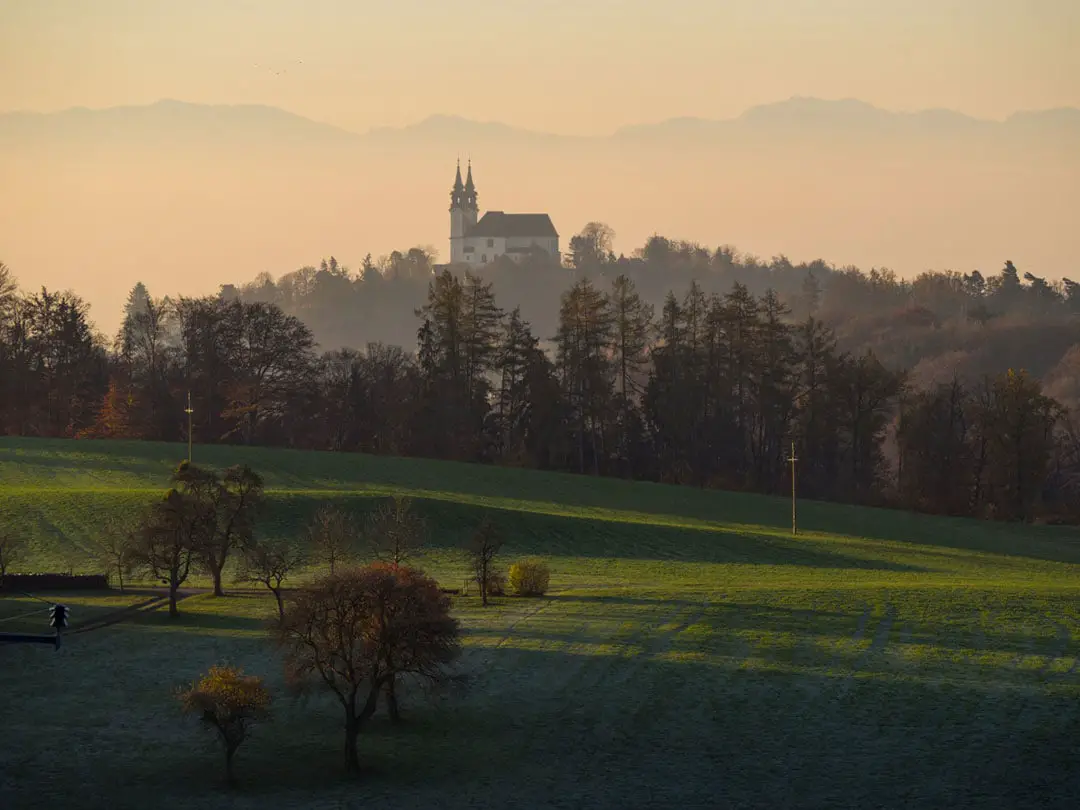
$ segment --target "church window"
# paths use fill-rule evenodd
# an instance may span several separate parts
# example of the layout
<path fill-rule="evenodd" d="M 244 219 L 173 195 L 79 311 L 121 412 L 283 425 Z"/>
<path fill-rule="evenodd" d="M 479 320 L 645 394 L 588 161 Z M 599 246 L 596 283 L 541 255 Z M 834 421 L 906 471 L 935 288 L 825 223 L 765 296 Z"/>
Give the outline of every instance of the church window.
<path fill-rule="evenodd" d="M 492 238 L 488 238 L 490 239 L 487 239 L 487 247 L 494 247 L 494 241 Z"/>
<path fill-rule="evenodd" d="M 481 259 L 482 263 L 486 263 L 487 261 L 487 254 L 485 253 L 486 254 L 482 254 Z"/>

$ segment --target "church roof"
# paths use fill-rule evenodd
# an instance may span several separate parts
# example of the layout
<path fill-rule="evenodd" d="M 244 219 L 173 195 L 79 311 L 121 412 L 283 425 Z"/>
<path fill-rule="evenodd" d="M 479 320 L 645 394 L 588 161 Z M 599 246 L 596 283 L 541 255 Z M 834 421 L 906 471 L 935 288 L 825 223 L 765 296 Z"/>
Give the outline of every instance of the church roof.
<path fill-rule="evenodd" d="M 548 214 L 509 214 L 499 211 L 488 211 L 469 231 L 467 235 L 473 237 L 557 237 L 558 235 Z"/>

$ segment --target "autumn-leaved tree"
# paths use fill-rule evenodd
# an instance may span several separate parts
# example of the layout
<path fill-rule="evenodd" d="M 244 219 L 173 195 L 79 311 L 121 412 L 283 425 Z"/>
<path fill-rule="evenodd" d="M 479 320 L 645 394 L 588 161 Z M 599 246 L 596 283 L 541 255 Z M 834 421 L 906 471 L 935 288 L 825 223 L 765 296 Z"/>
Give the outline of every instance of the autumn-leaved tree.
<path fill-rule="evenodd" d="M 200 722 L 217 733 L 224 749 L 227 782 L 230 787 L 235 785 L 233 758 L 240 745 L 250 736 L 253 726 L 268 719 L 271 702 L 270 694 L 259 677 L 244 675 L 242 669 L 226 666 L 215 666 L 188 689 L 179 691 L 177 696 L 185 712 L 198 715 Z"/>
<path fill-rule="evenodd" d="M 137 407 L 130 384 L 114 375 L 110 380 L 108 389 L 103 399 L 96 419 L 91 427 L 81 433 L 82 437 L 91 438 L 126 439 L 141 438 L 140 431 L 133 418 L 133 413 Z"/>
<path fill-rule="evenodd" d="M 379 696 L 394 678 L 411 676 L 433 684 L 443 682 L 450 676 L 450 666 L 460 653 L 459 626 L 449 613 L 449 598 L 442 594 L 434 581 L 415 569 L 378 564 L 332 574 L 298 590 L 286 608 L 284 618 L 272 633 L 284 653 L 287 680 L 296 688 L 314 686 L 331 692 L 344 709 L 345 753 L 346 767 L 353 772 L 359 769 L 357 737 L 376 710 Z M 396 715 L 396 703 L 391 704 L 391 713 Z"/>

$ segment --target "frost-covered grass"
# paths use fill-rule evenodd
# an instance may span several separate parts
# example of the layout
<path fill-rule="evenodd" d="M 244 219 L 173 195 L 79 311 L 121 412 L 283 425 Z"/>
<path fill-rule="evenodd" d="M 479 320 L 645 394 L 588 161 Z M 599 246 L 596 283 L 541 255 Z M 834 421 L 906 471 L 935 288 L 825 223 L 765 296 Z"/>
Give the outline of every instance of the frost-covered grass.
<path fill-rule="evenodd" d="M 266 474 L 272 494 L 264 531 L 291 536 L 317 503 L 370 504 L 371 494 L 406 490 L 417 496 L 435 531 L 423 565 L 449 585 L 459 584 L 465 570 L 457 546 L 481 515 L 493 515 L 509 536 L 506 564 L 519 554 L 542 555 L 552 566 L 552 591 L 546 599 L 501 599 L 485 611 L 474 597 L 454 599 L 465 632 L 468 691 L 439 697 L 410 695 L 407 726 L 394 729 L 381 717 L 362 737 L 363 778 L 351 782 L 343 776 L 340 710 L 328 700 L 294 703 L 283 690 L 280 661 L 265 639 L 264 623 L 274 612 L 272 599 L 252 594 L 188 597 L 176 622 L 159 610 L 107 628 L 68 637 L 59 652 L 43 645 L 0 646 L 0 806 L 5 807 L 619 807 L 970 807 L 1073 806 L 1080 789 L 1080 551 L 1069 530 L 990 525 L 823 504 L 803 505 L 805 535 L 786 535 L 787 502 L 773 499 L 418 461 L 222 448 L 196 450 L 217 465 L 244 458 Z M 93 549 L 96 523 L 159 490 L 180 448 L 147 444 L 0 440 L 0 515 L 31 533 L 39 568 Z M 226 798 L 220 790 L 220 758 L 209 737 L 180 719 L 169 692 L 222 661 L 265 676 L 276 697 L 276 716 L 238 754 L 239 796 Z M 109 608 L 81 595 L 73 613 Z M 0 617 L 21 606 L 0 598 Z"/>

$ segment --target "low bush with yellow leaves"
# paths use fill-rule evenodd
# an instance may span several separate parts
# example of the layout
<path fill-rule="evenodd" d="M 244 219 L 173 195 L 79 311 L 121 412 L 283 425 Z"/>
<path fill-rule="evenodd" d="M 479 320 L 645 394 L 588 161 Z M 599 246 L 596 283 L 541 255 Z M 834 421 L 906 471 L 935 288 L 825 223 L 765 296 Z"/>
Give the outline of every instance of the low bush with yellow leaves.
<path fill-rule="evenodd" d="M 514 563 L 511 567 L 509 573 L 509 584 L 513 593 L 519 596 L 541 596 L 545 594 L 549 586 L 550 574 L 548 567 L 541 559 L 527 559 Z"/>

